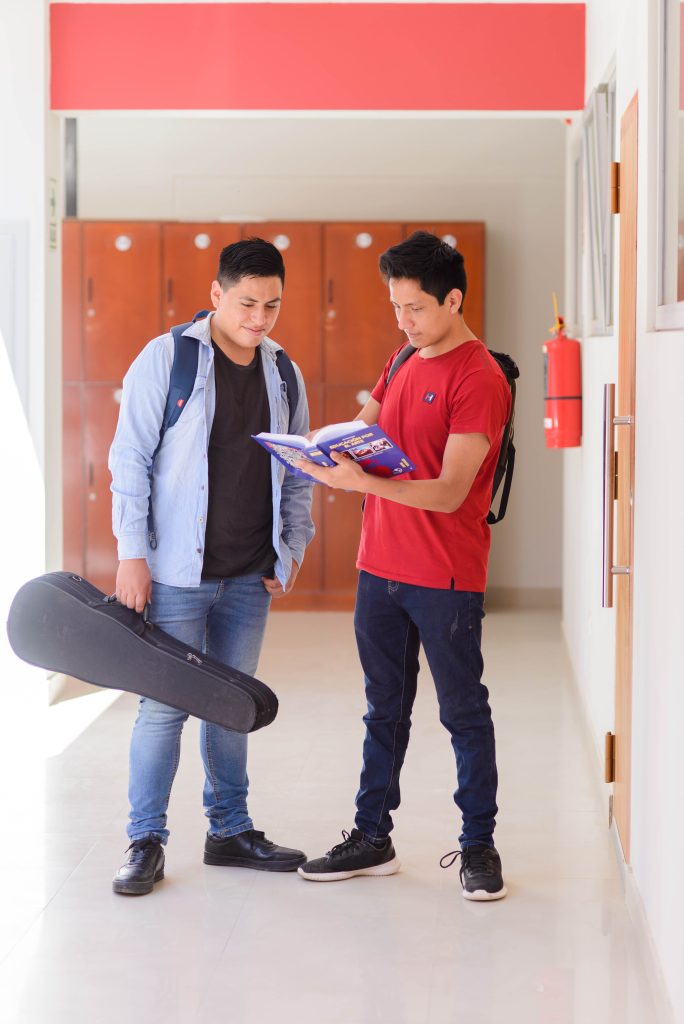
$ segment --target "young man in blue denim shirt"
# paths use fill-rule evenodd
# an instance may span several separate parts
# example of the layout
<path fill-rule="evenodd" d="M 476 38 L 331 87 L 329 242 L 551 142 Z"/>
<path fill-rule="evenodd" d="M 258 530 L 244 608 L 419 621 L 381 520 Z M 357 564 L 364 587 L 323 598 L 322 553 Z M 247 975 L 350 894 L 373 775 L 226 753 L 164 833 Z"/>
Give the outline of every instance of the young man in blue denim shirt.
<path fill-rule="evenodd" d="M 184 332 L 198 341 L 198 369 L 193 391 L 177 423 L 165 433 L 150 474 L 166 403 L 175 343 L 170 332 L 148 343 L 125 376 L 119 422 L 110 454 L 113 498 L 113 529 L 118 541 L 117 599 L 140 612 L 149 601 L 151 619 L 169 634 L 248 674 L 255 674 L 271 599 L 291 591 L 313 532 L 310 483 L 285 472 L 250 436 L 261 431 L 305 433 L 309 430 L 308 404 L 301 372 L 295 367 L 300 390 L 295 409 L 289 409 L 287 390 L 275 362 L 280 347 L 267 337 L 278 317 L 284 282 L 284 265 L 278 249 L 259 238 L 224 247 L 211 293 L 214 312 Z M 112 882 L 115 893 L 146 894 L 163 875 L 168 802 L 179 759 L 181 731 L 188 714 L 142 697 L 131 743 L 129 799 L 129 855 Z M 205 769 L 204 808 L 209 821 L 204 863 L 293 872 L 306 858 L 301 851 L 280 847 L 255 830 L 247 809 L 247 737 L 202 721 L 201 752 Z M 152 512 L 155 540 L 151 545 L 148 515 Z"/>

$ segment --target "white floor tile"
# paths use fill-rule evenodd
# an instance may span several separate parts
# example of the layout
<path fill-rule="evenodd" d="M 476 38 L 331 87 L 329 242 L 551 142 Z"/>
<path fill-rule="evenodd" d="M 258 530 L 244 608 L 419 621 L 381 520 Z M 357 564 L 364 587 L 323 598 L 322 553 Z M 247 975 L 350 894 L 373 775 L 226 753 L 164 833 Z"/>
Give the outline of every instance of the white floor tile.
<path fill-rule="evenodd" d="M 137 700 L 125 694 L 59 757 L 49 759 L 35 781 L 32 799 L 12 800 L 12 819 L 0 834 L 0 877 L 3 881 L 3 913 L 0 919 L 0 1015 L 3 1024 L 201 1024 L 220 1019 L 236 1024 L 261 1019 L 296 1024 L 658 1024 L 630 920 L 625 908 L 608 829 L 574 700 L 556 612 L 490 614 L 485 622 L 485 658 L 497 733 L 500 780 L 498 842 L 510 895 L 496 904 L 476 905 L 462 899 L 457 865 L 443 872 L 438 859 L 457 846 L 459 823 L 452 797 L 456 775 L 448 736 L 439 723 L 431 677 L 423 666 L 394 837 L 403 870 L 393 877 L 315 885 L 291 876 L 203 866 L 202 774 L 196 722 L 188 722 L 171 808 L 166 878 L 148 898 L 124 898 L 111 893 L 111 877 L 124 856 L 128 742 Z M 250 739 L 251 812 L 256 825 L 278 841 L 317 856 L 340 840 L 340 829 L 352 827 L 361 756 L 363 696 L 350 615 L 283 613 L 272 616 L 259 674 L 276 688 L 282 705 L 275 724 Z"/>

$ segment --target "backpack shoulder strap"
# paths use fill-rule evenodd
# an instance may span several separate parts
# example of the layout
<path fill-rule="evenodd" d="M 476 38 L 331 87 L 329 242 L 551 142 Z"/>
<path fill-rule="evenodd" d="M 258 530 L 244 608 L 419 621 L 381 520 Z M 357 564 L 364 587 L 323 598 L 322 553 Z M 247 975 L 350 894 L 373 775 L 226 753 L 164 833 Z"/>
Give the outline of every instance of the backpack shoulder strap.
<path fill-rule="evenodd" d="M 169 382 L 169 387 L 160 436 L 160 442 L 167 429 L 176 423 L 192 392 L 197 373 L 199 353 L 199 344 L 196 338 L 185 336 L 183 332 L 192 324 L 188 323 L 173 327 L 171 332 L 174 340 L 174 355 Z"/>
<path fill-rule="evenodd" d="M 409 357 L 413 355 L 416 350 L 416 348 L 409 342 L 398 352 L 390 367 L 387 378 L 386 387 L 388 386 L 391 380 L 399 369 L 406 361 Z"/>
<path fill-rule="evenodd" d="M 284 350 L 280 349 L 276 355 L 276 362 L 278 371 L 282 381 L 286 384 L 286 388 L 289 408 L 289 414 L 288 431 L 290 433 L 294 410 L 296 410 L 299 400 L 299 386 L 294 366 L 290 358 Z"/>

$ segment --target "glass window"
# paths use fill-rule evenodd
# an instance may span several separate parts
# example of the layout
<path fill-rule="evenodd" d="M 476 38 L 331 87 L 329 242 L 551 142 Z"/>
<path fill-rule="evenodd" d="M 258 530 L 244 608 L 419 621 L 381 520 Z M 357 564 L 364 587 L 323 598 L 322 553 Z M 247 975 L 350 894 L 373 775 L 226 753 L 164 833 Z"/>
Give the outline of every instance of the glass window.
<path fill-rule="evenodd" d="M 681 55 L 682 47 L 681 32 L 684 27 L 680 0 L 661 0 L 660 46 L 662 74 L 659 91 L 659 165 L 659 212 L 658 327 L 684 327 L 684 69 Z"/>
<path fill-rule="evenodd" d="M 592 94 L 584 116 L 582 151 L 587 271 L 585 301 L 585 312 L 590 322 L 591 334 L 609 333 L 613 323 L 613 286 L 614 224 L 610 209 L 610 166 L 615 157 L 615 81 L 599 86 Z"/>

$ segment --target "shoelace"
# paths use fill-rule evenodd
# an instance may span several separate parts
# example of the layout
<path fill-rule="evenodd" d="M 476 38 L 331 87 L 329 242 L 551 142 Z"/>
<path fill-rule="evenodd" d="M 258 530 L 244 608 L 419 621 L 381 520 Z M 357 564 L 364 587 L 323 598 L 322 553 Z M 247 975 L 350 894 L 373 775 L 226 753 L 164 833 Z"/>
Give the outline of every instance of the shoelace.
<path fill-rule="evenodd" d="M 469 869 L 478 874 L 492 875 L 495 871 L 490 849 L 483 847 L 468 847 L 464 850 L 452 851 L 444 855 L 440 860 L 440 866 L 446 870 L 454 864 L 458 857 L 461 857 L 461 863 L 460 874 Z M 446 863 L 447 858 L 452 858 Z"/>
<path fill-rule="evenodd" d="M 129 860 L 129 864 L 136 864 L 144 860 L 144 858 L 156 850 L 157 847 L 161 845 L 158 840 L 150 839 L 134 840 L 129 846 L 126 852 L 133 851 Z"/>
<path fill-rule="evenodd" d="M 350 848 L 360 843 L 360 840 L 352 838 L 350 834 L 345 830 L 342 830 L 343 842 L 334 846 L 327 854 L 327 856 L 334 857 L 344 853 L 348 852 Z"/>

